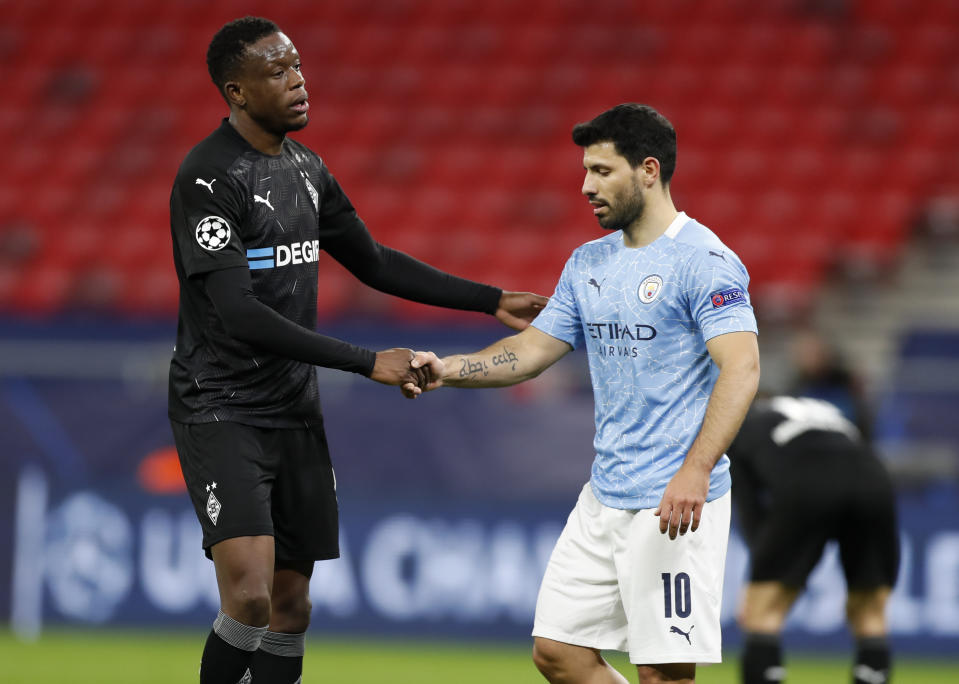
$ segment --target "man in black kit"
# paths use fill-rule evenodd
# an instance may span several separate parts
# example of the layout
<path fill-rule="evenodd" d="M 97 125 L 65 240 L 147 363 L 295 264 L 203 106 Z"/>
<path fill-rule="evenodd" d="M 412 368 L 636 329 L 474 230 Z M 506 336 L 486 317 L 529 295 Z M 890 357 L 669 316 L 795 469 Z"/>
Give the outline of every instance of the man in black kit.
<path fill-rule="evenodd" d="M 315 561 L 339 556 L 335 482 L 325 439 L 314 365 L 358 373 L 384 384 L 427 383 L 430 371 L 411 368 L 412 350 L 397 349 L 375 352 L 315 333 L 317 304 L 317 256 L 324 249 L 365 284 L 390 294 L 433 305 L 489 313 L 515 329 L 525 328 L 547 300 L 531 293 L 506 292 L 449 275 L 375 242 L 320 157 L 285 135 L 307 125 L 309 106 L 298 54 L 288 37 L 267 19 L 245 17 L 222 26 L 210 43 L 207 60 L 211 77 L 230 107 L 230 118 L 189 153 L 178 171 L 171 197 L 171 229 L 180 296 L 177 342 L 171 363 L 169 413 L 187 487 L 203 528 L 203 546 L 215 565 L 222 607 L 202 653 L 201 684 L 236 684 L 240 681 L 292 684 L 301 680 L 304 634 L 310 620 L 309 583 Z"/>
<path fill-rule="evenodd" d="M 899 547 L 893 486 L 883 465 L 861 438 L 858 429 L 832 404 L 819 399 L 779 396 L 755 402 L 728 452 L 731 464 L 733 502 L 750 549 L 751 569 L 739 613 L 739 622 L 745 637 L 741 671 L 743 684 L 764 684 L 785 681 L 780 634 L 788 614 L 830 539 L 837 540 L 848 592 L 846 605 L 847 621 L 858 645 L 852 674 L 854 684 L 881 684 L 888 681 L 891 659 L 885 610 L 898 573 Z"/>

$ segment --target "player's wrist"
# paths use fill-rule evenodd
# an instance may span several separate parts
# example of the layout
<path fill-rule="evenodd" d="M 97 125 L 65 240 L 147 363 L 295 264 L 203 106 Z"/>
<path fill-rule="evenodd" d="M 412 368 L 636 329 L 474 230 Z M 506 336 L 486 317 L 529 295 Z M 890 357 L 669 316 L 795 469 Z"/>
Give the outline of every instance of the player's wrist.
<path fill-rule="evenodd" d="M 355 367 L 349 370 L 371 379 L 375 370 L 378 357 L 378 353 L 372 350 L 363 348 L 359 348 L 358 361 Z"/>
<path fill-rule="evenodd" d="M 712 459 L 709 457 L 691 450 L 687 455 L 681 467 L 690 472 L 702 476 L 709 477 L 715 464 L 719 457 Z"/>
<path fill-rule="evenodd" d="M 433 380 L 438 381 L 443 385 L 454 385 L 453 379 L 454 377 L 453 369 L 459 357 L 455 355 L 440 358 L 442 366 L 442 371 Z"/>
<path fill-rule="evenodd" d="M 442 359 L 443 369 L 440 379 L 445 386 L 458 387 L 477 387 L 482 385 L 477 382 L 477 377 L 482 377 L 481 369 L 485 364 L 477 360 L 477 355 L 453 355 Z"/>

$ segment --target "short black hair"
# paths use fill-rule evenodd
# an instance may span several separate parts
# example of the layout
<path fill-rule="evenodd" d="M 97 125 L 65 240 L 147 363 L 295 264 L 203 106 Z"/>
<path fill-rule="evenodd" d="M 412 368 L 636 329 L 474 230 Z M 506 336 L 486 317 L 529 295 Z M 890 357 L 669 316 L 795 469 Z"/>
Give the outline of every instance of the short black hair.
<path fill-rule="evenodd" d="M 664 116 L 648 105 L 632 103 L 624 103 L 607 110 L 590 121 L 575 125 L 571 133 L 574 144 L 585 147 L 602 142 L 613 142 L 617 153 L 626 159 L 634 170 L 646 157 L 654 157 L 660 162 L 660 175 L 663 186 L 668 185 L 675 169 L 676 159 L 676 133 L 674 127 Z"/>
<path fill-rule="evenodd" d="M 208 47 L 206 59 L 211 79 L 225 98 L 224 85 L 236 75 L 241 66 L 246 48 L 266 36 L 280 32 L 279 28 L 274 22 L 260 17 L 246 16 L 229 22 L 220 28 L 213 37 Z"/>

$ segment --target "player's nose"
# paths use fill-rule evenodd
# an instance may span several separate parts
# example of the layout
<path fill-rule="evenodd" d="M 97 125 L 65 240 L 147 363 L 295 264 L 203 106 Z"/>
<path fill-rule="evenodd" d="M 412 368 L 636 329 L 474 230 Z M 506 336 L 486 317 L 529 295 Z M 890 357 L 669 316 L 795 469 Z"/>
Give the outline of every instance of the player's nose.
<path fill-rule="evenodd" d="M 294 71 L 294 78 L 291 79 L 290 84 L 291 89 L 301 88 L 305 86 L 305 78 L 300 71 Z"/>
<path fill-rule="evenodd" d="M 587 197 L 590 197 L 597 194 L 597 189 L 595 185 L 591 179 L 590 174 L 586 174 L 581 189 L 582 194 Z"/>

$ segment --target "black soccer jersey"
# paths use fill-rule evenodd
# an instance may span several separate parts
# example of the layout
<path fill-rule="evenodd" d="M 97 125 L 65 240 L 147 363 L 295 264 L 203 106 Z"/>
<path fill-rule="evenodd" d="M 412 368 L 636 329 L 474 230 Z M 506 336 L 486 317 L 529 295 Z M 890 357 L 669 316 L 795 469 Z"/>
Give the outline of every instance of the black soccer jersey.
<path fill-rule="evenodd" d="M 803 587 L 821 557 L 828 540 L 838 541 L 843 570 L 849 589 L 865 591 L 895 584 L 899 558 L 894 492 L 892 482 L 881 461 L 861 439 L 855 426 L 831 402 L 805 397 L 781 396 L 755 403 L 728 452 L 731 464 L 733 502 L 736 508 L 738 525 L 750 548 L 750 582 L 779 582 L 791 587 Z"/>
<path fill-rule="evenodd" d="M 740 516 L 740 523 L 749 538 L 773 505 L 787 499 L 804 501 L 808 505 L 795 511 L 800 516 L 824 501 L 846 497 L 852 489 L 870 486 L 874 480 L 883 486 L 886 478 L 882 464 L 861 438 L 858 429 L 832 404 L 819 399 L 778 396 L 766 401 L 757 401 L 745 419 L 739 433 L 727 451 L 731 464 L 733 498 Z"/>
<path fill-rule="evenodd" d="M 211 272 L 238 268 L 249 269 L 253 297 L 286 319 L 312 332 L 316 326 L 318 257 L 324 247 L 367 284 L 417 301 L 493 313 L 501 290 L 455 278 L 374 242 L 334 177 L 316 154 L 298 142 L 285 138 L 280 155 L 272 156 L 258 152 L 227 121 L 189 153 L 177 173 L 171 197 L 171 225 L 174 259 L 181 288 L 177 339 L 170 370 L 169 414 L 172 419 L 186 423 L 231 421 L 266 427 L 299 427 L 320 417 L 316 376 L 312 364 L 268 352 L 230 336 L 203 280 Z M 369 374 L 373 353 L 341 342 L 322 360 L 313 363 Z M 378 271 L 368 273 L 367 263 L 376 260 Z"/>

